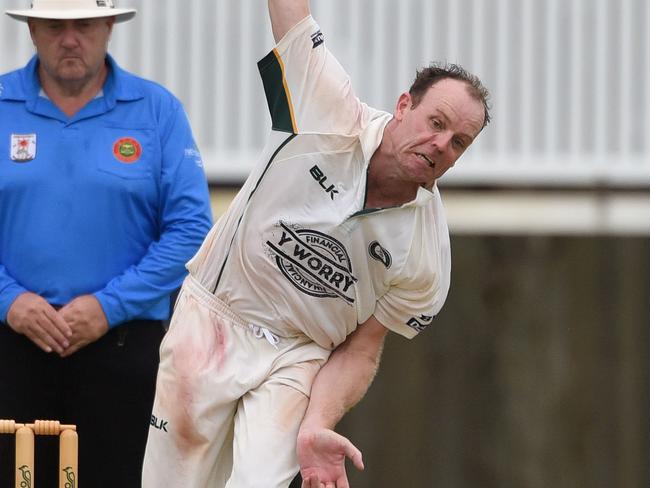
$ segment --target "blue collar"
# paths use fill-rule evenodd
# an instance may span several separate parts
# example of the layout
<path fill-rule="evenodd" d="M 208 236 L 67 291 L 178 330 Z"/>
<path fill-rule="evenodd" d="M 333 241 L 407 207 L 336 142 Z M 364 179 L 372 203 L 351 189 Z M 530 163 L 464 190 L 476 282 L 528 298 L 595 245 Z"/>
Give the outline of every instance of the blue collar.
<path fill-rule="evenodd" d="M 143 98 L 144 94 L 140 88 L 139 84 L 134 83 L 134 76 L 120 68 L 111 55 L 107 54 L 106 61 L 109 68 L 109 72 L 103 88 L 104 96 L 113 101 L 123 101 L 125 102 L 138 100 Z"/>
<path fill-rule="evenodd" d="M 39 59 L 35 54 L 25 67 L 21 69 L 8 74 L 0 78 L 0 100 L 6 100 L 25 101 L 27 110 L 35 113 L 59 119 L 63 115 L 50 101 L 39 96 L 41 89 L 38 73 Z M 106 61 L 108 68 L 108 74 L 102 89 L 103 96 L 90 101 L 73 119 L 84 118 L 112 110 L 118 102 L 127 102 L 142 99 L 144 95 L 138 84 L 134 82 L 134 76 L 121 69 L 112 57 L 107 54 Z"/>

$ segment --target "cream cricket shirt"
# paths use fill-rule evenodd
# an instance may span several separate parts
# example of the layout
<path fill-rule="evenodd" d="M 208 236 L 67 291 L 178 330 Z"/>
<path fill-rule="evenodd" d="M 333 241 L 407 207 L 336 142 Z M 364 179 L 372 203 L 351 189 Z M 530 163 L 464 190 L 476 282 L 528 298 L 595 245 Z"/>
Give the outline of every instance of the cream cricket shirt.
<path fill-rule="evenodd" d="M 367 169 L 371 157 L 381 142 L 383 131 L 392 115 L 366 106 L 354 95 L 347 75 L 325 46 L 319 27 L 309 16 L 293 28 L 259 64 L 273 123 L 270 138 L 257 164 L 225 215 L 214 226 L 197 255 L 187 264 L 191 274 L 245 320 L 287 337 L 304 333 L 328 350 L 340 344 L 356 327 L 374 315 L 385 327 L 410 339 L 429 325 L 444 303 L 450 284 L 450 248 L 448 231 L 440 196 L 435 186 L 432 192 L 421 188 L 415 200 L 396 208 L 364 209 Z"/>

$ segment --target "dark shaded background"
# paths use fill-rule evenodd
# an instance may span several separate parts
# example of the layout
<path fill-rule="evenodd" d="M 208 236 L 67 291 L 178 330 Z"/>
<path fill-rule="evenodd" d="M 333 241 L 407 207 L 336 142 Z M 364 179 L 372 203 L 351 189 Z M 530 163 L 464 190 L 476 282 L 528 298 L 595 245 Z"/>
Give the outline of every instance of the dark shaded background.
<path fill-rule="evenodd" d="M 352 487 L 535 488 L 646 488 L 650 485 L 649 428 L 650 394 L 648 342 L 650 310 L 650 239 L 629 237 L 457 236 L 452 238 L 453 263 L 452 286 L 447 303 L 431 328 L 410 341 L 389 334 L 379 373 L 365 399 L 342 420 L 337 430 L 351 438 L 363 452 L 367 470 L 360 474 L 349 468 Z"/>

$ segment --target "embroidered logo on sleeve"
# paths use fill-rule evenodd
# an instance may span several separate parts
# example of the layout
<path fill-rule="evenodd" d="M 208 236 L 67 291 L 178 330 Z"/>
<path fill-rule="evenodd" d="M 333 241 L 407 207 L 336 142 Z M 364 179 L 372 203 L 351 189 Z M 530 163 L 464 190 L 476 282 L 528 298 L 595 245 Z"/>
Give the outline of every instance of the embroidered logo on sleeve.
<path fill-rule="evenodd" d="M 194 162 L 198 167 L 203 168 L 203 161 L 200 152 L 195 148 L 187 148 L 184 150 L 184 154 L 186 158 L 195 160 L 194 161 Z"/>
<path fill-rule="evenodd" d="M 36 153 L 36 134 L 11 134 L 11 152 L 10 156 L 13 161 L 24 163 L 35 159 Z"/>
<path fill-rule="evenodd" d="M 120 162 L 129 164 L 138 161 L 142 154 L 142 146 L 136 139 L 129 137 L 123 137 L 116 141 L 113 146 L 113 153 L 115 158 Z"/>
<path fill-rule="evenodd" d="M 407 325 L 417 331 L 420 332 L 424 330 L 431 325 L 432 322 L 436 315 L 429 316 L 422 313 L 419 317 L 413 317 L 407 321 Z"/>
<path fill-rule="evenodd" d="M 315 48 L 324 43 L 324 36 L 321 31 L 322 30 L 318 30 L 317 32 L 311 35 L 311 39 L 313 43 L 313 48 Z"/>

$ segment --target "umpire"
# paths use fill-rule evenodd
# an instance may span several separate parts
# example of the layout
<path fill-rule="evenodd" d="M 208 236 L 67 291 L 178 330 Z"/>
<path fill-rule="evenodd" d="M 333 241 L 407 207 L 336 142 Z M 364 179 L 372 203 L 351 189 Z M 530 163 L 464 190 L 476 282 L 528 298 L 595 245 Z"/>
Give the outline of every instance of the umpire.
<path fill-rule="evenodd" d="M 30 9 L 6 11 L 12 18 L 26 22 L 37 53 L 22 69 L 0 76 L 0 363 L 0 417 L 26 422 L 44 418 L 77 424 L 80 437 L 79 475 L 85 487 L 138 487 L 152 403 L 160 342 L 164 332 L 162 322 L 168 317 L 170 293 L 179 286 L 185 274 L 184 263 L 194 254 L 211 225 L 209 199 L 202 161 L 181 103 L 163 87 L 123 71 L 106 50 L 115 23 L 132 19 L 136 10 L 116 8 L 111 0 L 34 0 Z M 56 486 L 56 443 L 38 439 L 36 478 L 40 486 Z M 0 449 L 0 480 L 12 479 L 13 444 L 3 439 Z"/>

